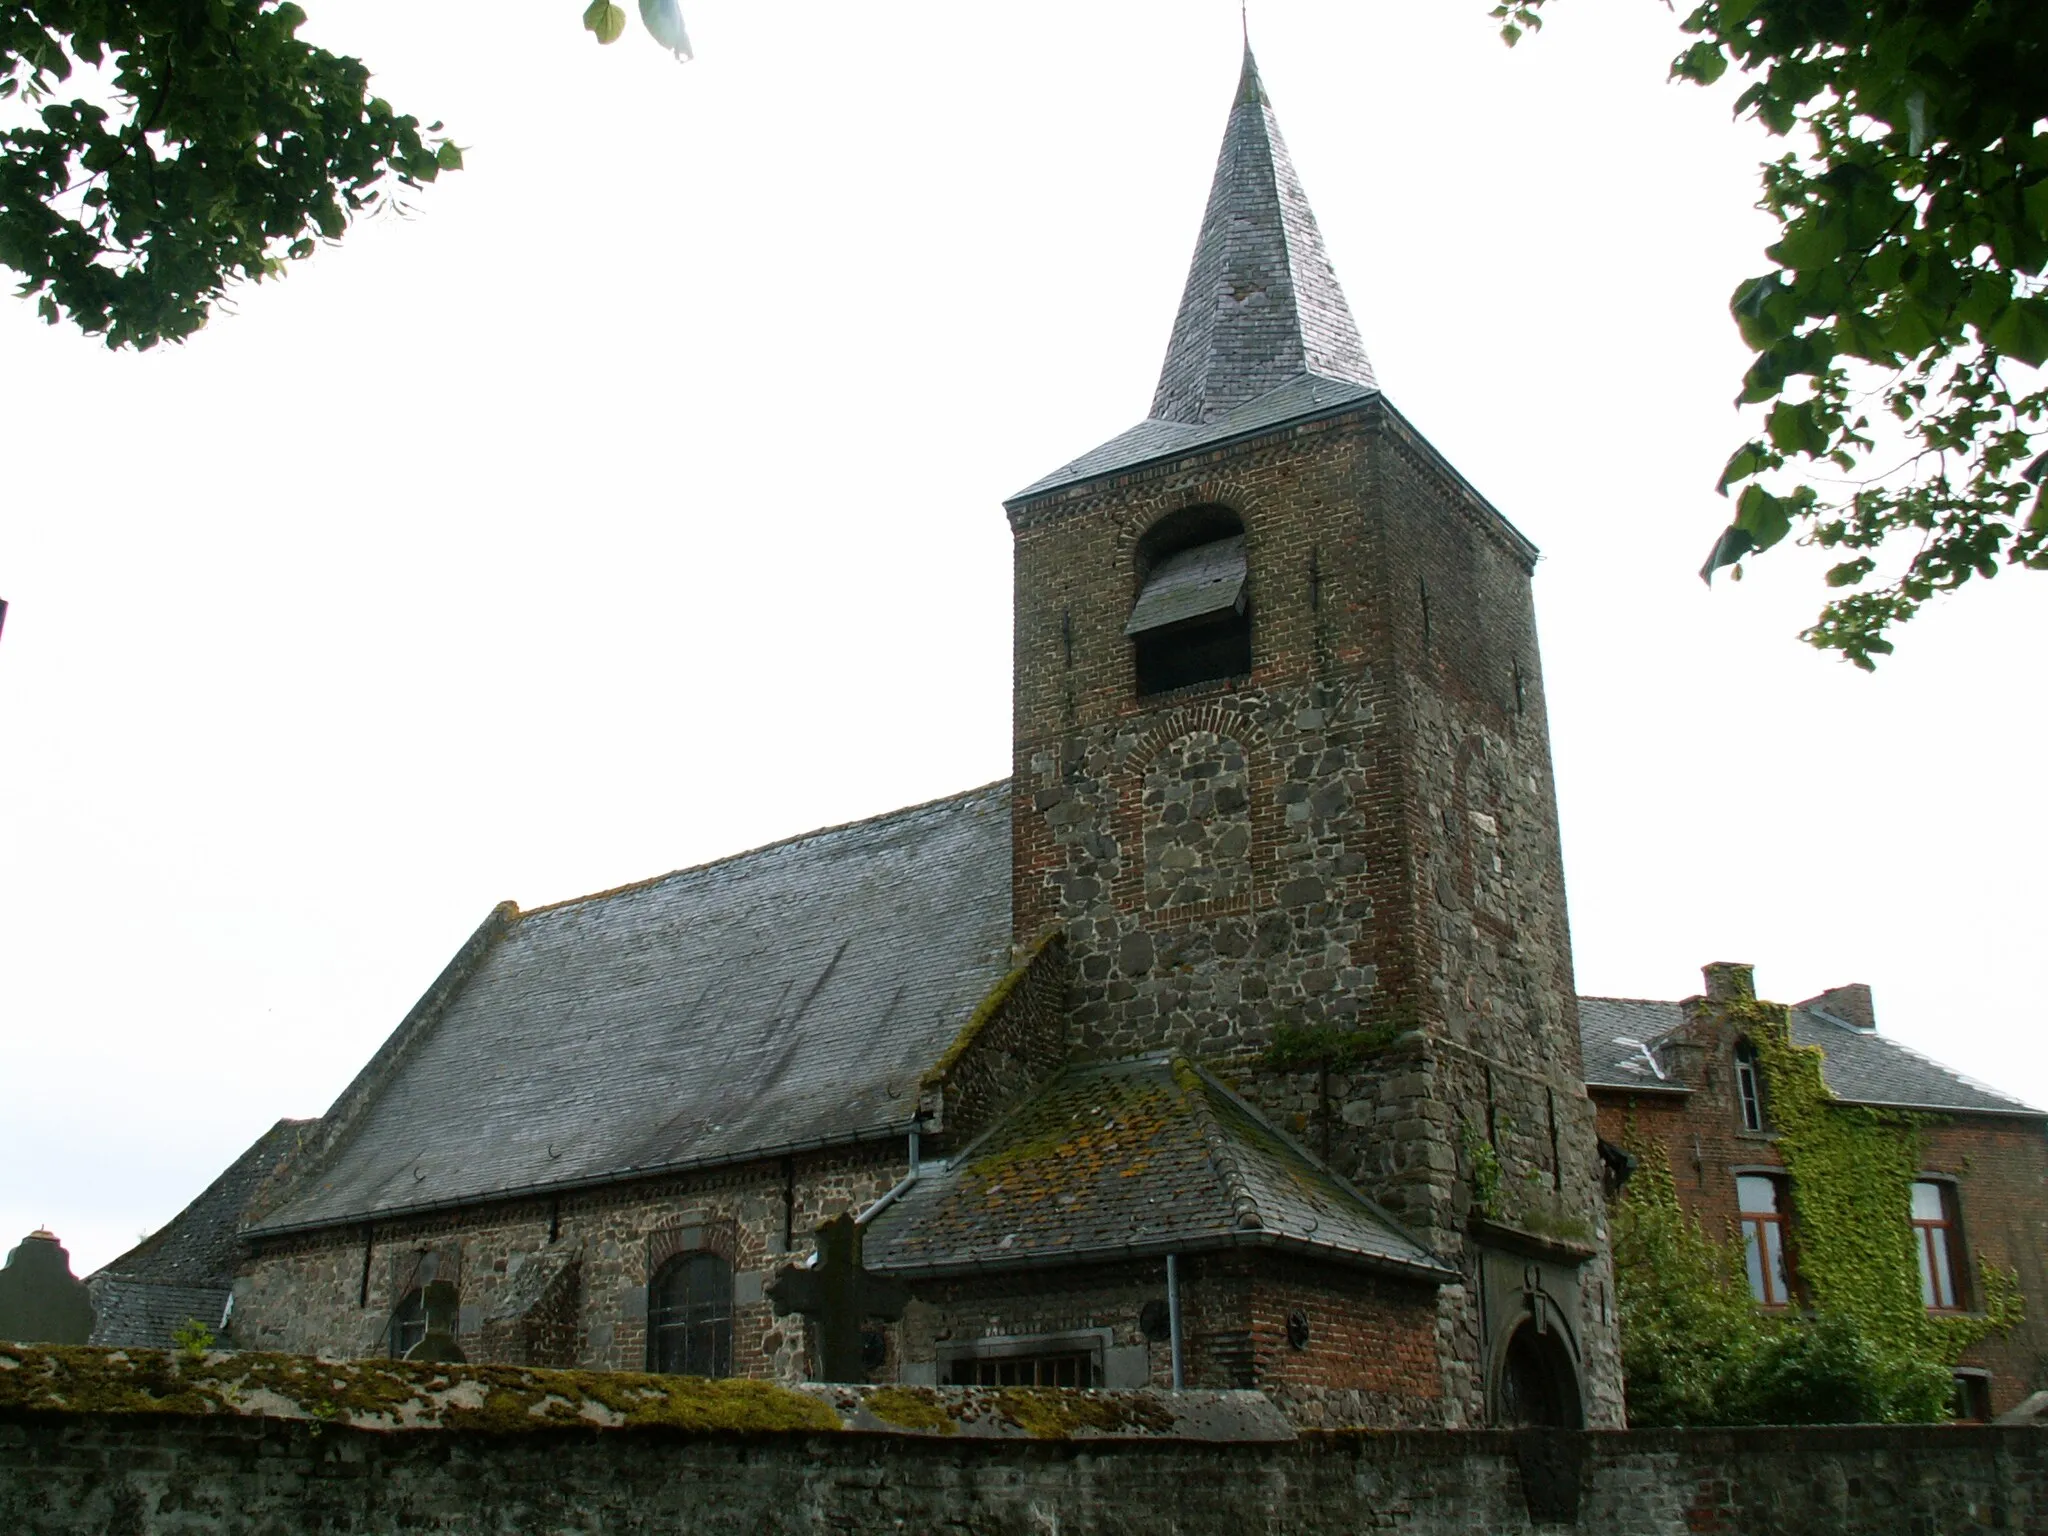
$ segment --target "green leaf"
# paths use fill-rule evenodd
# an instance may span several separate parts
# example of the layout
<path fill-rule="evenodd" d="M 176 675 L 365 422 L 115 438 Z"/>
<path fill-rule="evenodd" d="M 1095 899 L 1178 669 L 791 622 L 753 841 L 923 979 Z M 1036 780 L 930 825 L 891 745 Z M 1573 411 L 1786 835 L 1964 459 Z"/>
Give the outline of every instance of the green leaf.
<path fill-rule="evenodd" d="M 1773 445 L 1782 452 L 1818 456 L 1827 449 L 1827 435 L 1819 426 L 1814 417 L 1812 402 L 1782 402 L 1773 408 L 1768 417 L 1767 431 Z"/>
<path fill-rule="evenodd" d="M 1713 574 L 1721 568 L 1736 564 L 1755 547 L 1755 541 L 1748 531 L 1731 523 L 1719 536 L 1699 574 L 1703 582 L 1710 586 Z"/>
<path fill-rule="evenodd" d="M 2036 182 L 2025 190 L 2022 199 L 2026 217 L 2033 232 L 2040 237 L 2048 238 L 2048 177 Z"/>
<path fill-rule="evenodd" d="M 1703 85 L 1712 84 L 1725 73 L 1728 61 L 1719 43 L 1711 40 L 1702 40 L 1691 45 L 1671 66 L 1671 77 L 1687 79 Z"/>
<path fill-rule="evenodd" d="M 582 17 L 584 28 L 594 34 L 600 44 L 607 45 L 616 41 L 623 33 L 627 20 L 626 12 L 622 7 L 607 0 L 592 0 Z"/>
<path fill-rule="evenodd" d="M 1757 550 L 1768 549 L 1783 539 L 1790 529 L 1792 501 L 1776 496 L 1754 483 L 1746 487 L 1738 501 L 1735 526 L 1748 534 Z"/>
<path fill-rule="evenodd" d="M 2048 301 L 2035 298 L 2017 300 L 2008 305 L 1985 333 L 1986 342 L 2001 353 L 2038 368 L 2048 359 Z"/>
<path fill-rule="evenodd" d="M 453 141 L 443 141 L 435 152 L 436 164 L 443 170 L 458 171 L 463 168 L 463 158 L 461 150 Z"/>
<path fill-rule="evenodd" d="M 1801 271 L 1811 271 L 1830 264 L 1847 249 L 1847 223 L 1831 209 L 1821 208 L 1810 211 L 1786 226 L 1785 236 L 1765 252 L 1785 267 Z"/>
<path fill-rule="evenodd" d="M 1752 442 L 1739 449 L 1730 458 L 1722 473 L 1717 488 L 1719 492 L 1725 495 L 1730 486 L 1755 474 L 1765 467 L 1763 445 Z"/>
<path fill-rule="evenodd" d="M 1784 334 L 1783 326 L 1776 324 L 1768 305 L 1783 289 L 1782 277 L 1774 273 L 1752 279 L 1738 286 L 1730 301 L 1730 308 L 1745 342 L 1756 350 L 1762 351 Z"/>

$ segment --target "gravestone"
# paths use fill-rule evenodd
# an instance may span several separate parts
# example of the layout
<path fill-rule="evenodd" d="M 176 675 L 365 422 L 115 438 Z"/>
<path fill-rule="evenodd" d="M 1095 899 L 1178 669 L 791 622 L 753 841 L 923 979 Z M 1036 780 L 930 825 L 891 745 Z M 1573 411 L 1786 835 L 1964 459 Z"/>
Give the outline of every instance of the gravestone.
<path fill-rule="evenodd" d="M 85 1284 L 70 1273 L 68 1253 L 51 1232 L 38 1228 L 11 1251 L 0 1273 L 0 1338 L 16 1342 L 80 1345 L 88 1342 L 95 1320 L 95 1311 Z"/>
<path fill-rule="evenodd" d="M 867 1369 L 863 1362 L 862 1321 L 872 1318 L 899 1320 L 910 1295 L 902 1283 L 864 1270 L 862 1262 L 863 1230 L 851 1215 L 842 1215 L 817 1229 L 817 1255 L 814 1267 L 784 1266 L 765 1287 L 777 1315 L 800 1313 L 814 1322 L 819 1340 L 819 1359 L 813 1378 L 825 1382 L 850 1383 L 866 1381 Z"/>

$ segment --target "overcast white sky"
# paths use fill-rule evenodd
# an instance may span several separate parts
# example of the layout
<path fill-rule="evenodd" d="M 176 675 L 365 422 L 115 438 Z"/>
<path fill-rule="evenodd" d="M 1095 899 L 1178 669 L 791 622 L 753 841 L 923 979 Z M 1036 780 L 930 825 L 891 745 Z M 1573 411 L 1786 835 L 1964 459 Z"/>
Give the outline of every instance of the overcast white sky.
<path fill-rule="evenodd" d="M 699 59 L 679 66 L 638 32 L 601 52 L 578 31 L 579 0 L 308 0 L 317 39 L 367 59 L 398 106 L 449 122 L 470 168 L 259 290 L 184 347 L 117 357 L 0 296 L 0 594 L 13 602 L 0 657 L 0 1247 L 48 1222 L 87 1272 L 169 1217 L 276 1117 L 319 1114 L 498 899 L 537 905 L 998 778 L 1008 770 L 1009 544 L 1000 498 L 1142 416 L 1171 324 L 1238 66 L 1231 0 L 1042 0 L 1024 7 L 698 0 L 686 8 Z M 1388 395 L 1546 552 L 1537 580 L 1581 992 L 1680 998 L 1709 959 L 1753 960 L 1768 996 L 1869 980 L 1884 1030 L 1976 1076 L 2048 1104 L 2041 973 L 2040 687 L 2048 582 L 2011 575 L 1919 620 L 1875 679 L 1795 642 L 1819 596 L 1815 560 L 1793 551 L 1708 594 L 1693 575 L 1726 514 L 1711 485 L 1740 430 L 1729 406 L 1744 359 L 1724 304 L 1770 237 L 1753 204 L 1762 136 L 1728 120 L 1732 93 L 1664 84 L 1677 27 L 1654 0 L 1562 0 L 1546 33 L 1510 54 L 1476 0 L 1257 0 L 1252 35 L 1293 152 Z"/>

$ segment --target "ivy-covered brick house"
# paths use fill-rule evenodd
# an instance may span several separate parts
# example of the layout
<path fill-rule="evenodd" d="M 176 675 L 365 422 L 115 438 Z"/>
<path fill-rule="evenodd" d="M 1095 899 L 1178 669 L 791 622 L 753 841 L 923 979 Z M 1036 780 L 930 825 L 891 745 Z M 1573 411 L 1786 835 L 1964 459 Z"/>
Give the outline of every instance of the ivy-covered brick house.
<path fill-rule="evenodd" d="M 229 1340 L 240 1346 L 354 1355 L 455 1347 L 472 1359 L 800 1378 L 821 1368 L 812 1326 L 775 1308 L 777 1277 L 829 1217 L 858 1216 L 874 1293 L 909 1294 L 902 1318 L 870 1326 L 862 1369 L 876 1379 L 1263 1387 L 1306 1423 L 1618 1425 L 1622 1408 L 1593 1111 L 1584 1091 L 1532 583 L 1536 549 L 1390 405 L 1376 380 L 1255 66 L 1247 53 L 1156 393 L 1146 418 L 1008 501 L 1015 551 L 1012 775 L 984 789 L 569 903 L 495 911 L 324 1118 L 298 1128 L 241 1213 Z"/>
<path fill-rule="evenodd" d="M 1789 1006 L 1757 1000 L 1750 966 L 1717 963 L 1704 968 L 1705 992 L 1683 1002 L 1581 997 L 1582 1059 L 1619 1200 L 1674 1199 L 1708 1240 L 1727 1244 L 1731 1270 L 1756 1307 L 1775 1317 L 1843 1312 L 1875 1339 L 1953 1363 L 1956 1407 L 1970 1418 L 2005 1412 L 2048 1383 L 2048 1113 L 1951 1071 L 1878 1032 L 1870 988 L 1852 983 Z M 1648 1177 L 1622 1178 L 1645 1162 Z"/>

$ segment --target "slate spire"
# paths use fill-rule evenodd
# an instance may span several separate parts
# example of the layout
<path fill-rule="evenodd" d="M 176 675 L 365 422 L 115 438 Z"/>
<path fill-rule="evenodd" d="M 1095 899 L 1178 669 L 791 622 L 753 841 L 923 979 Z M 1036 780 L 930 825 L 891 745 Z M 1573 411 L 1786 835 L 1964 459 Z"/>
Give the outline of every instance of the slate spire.
<path fill-rule="evenodd" d="M 1150 415 L 1155 420 L 1192 424 L 1211 423 L 1250 401 L 1305 374 L 1376 389 L 1369 363 L 1247 44 L 1238 89 L 1220 152 L 1205 216 Z"/>

